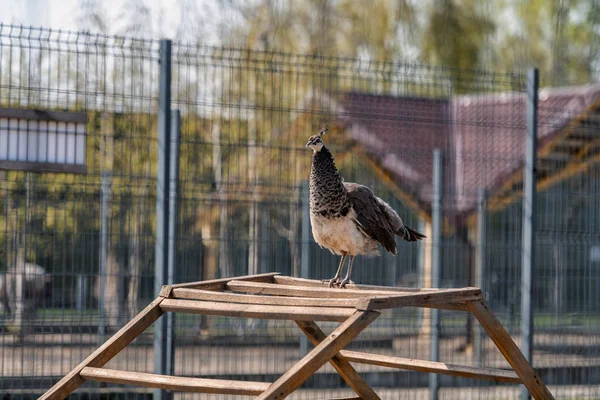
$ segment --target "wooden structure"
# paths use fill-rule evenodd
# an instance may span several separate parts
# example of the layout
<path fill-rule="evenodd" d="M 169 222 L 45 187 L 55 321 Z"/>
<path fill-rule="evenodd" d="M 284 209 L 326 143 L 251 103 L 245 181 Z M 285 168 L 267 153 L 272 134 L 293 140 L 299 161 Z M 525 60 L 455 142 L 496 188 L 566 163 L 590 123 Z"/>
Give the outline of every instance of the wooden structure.
<path fill-rule="evenodd" d="M 247 395 L 266 400 L 283 399 L 299 387 L 328 361 L 357 394 L 353 399 L 379 399 L 378 395 L 357 372 L 351 363 L 361 363 L 409 370 L 512 383 L 523 383 L 535 399 L 553 399 L 552 395 L 523 356 L 519 349 L 484 302 L 482 292 L 477 288 L 445 289 L 411 289 L 350 284 L 346 289 L 330 289 L 324 282 L 282 276 L 276 273 L 264 274 L 164 286 L 157 298 L 106 342 L 44 394 L 40 399 L 64 399 L 86 380 L 90 380 L 190 392 Z M 165 312 L 178 312 L 238 317 L 293 320 L 316 347 L 273 383 L 178 377 L 107 369 L 102 367 Z M 399 307 L 419 307 L 458 310 L 473 313 L 514 370 L 469 367 L 436 362 L 378 355 L 343 349 L 380 315 L 380 310 Z M 338 321 L 342 323 L 328 336 L 324 333 L 314 321 Z"/>

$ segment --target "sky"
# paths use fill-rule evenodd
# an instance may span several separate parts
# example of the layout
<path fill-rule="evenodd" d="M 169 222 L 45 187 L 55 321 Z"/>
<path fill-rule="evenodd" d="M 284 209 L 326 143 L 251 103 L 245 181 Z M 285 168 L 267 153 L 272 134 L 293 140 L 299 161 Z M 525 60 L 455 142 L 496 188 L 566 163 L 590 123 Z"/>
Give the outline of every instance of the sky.
<path fill-rule="evenodd" d="M 85 27 L 79 26 L 77 20 L 79 14 L 80 0 L 0 0 L 0 23 L 20 25 L 49 27 L 49 28 L 75 31 L 80 30 L 86 30 Z M 205 20 L 211 20 L 210 16 L 216 14 L 214 3 L 208 0 L 142 0 L 150 8 L 152 21 L 152 38 L 176 38 L 181 19 L 185 17 L 185 9 L 194 5 L 199 14 L 206 16 Z M 111 21 L 108 34 L 118 34 L 124 22 L 120 17 L 127 0 L 100 0 L 108 14 Z M 212 41 L 216 38 L 206 38 L 205 44 Z"/>

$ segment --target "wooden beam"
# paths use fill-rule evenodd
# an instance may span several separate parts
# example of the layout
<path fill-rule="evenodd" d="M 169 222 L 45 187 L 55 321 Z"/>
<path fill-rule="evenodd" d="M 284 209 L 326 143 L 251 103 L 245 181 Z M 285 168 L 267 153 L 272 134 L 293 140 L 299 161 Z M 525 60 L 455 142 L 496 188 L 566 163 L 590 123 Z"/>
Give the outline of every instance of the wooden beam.
<path fill-rule="evenodd" d="M 418 200 L 418 197 L 410 194 L 403 190 L 400 185 L 397 184 L 395 180 L 391 175 L 391 173 L 383 168 L 377 163 L 373 161 L 369 155 L 362 151 L 364 153 L 363 158 L 366 163 L 375 174 L 377 178 L 383 182 L 385 186 L 389 188 L 399 201 L 400 201 L 405 205 L 412 209 L 418 217 L 428 221 L 432 220 L 429 210 L 426 210 L 422 202 Z"/>
<path fill-rule="evenodd" d="M 526 386 L 532 396 L 538 400 L 548 400 L 554 398 L 540 378 L 535 372 L 512 339 L 492 312 L 483 301 L 474 301 L 467 304 L 477 318 L 485 330 L 517 374 L 521 379 L 522 383 Z"/>
<path fill-rule="evenodd" d="M 188 299 L 246 304 L 260 304 L 267 305 L 324 307 L 346 307 L 355 308 L 360 300 L 356 299 L 327 299 L 296 297 L 268 296 L 252 295 L 196 289 L 178 288 L 172 291 L 171 297 L 177 299 Z"/>
<path fill-rule="evenodd" d="M 242 282 L 232 281 L 227 284 L 227 289 L 238 292 L 251 293 L 265 295 L 290 296 L 308 297 L 328 299 L 329 298 L 356 298 L 370 296 L 381 295 L 386 293 L 374 291 L 361 291 L 350 289 L 346 289 L 319 287 L 304 287 L 276 284 L 248 282 Z"/>
<path fill-rule="evenodd" d="M 124 384 L 182 392 L 240 395 L 259 395 L 269 387 L 270 383 L 247 381 L 240 381 L 171 376 L 100 368 L 85 367 L 81 372 L 81 376 L 89 380 L 118 384 Z"/>
<path fill-rule="evenodd" d="M 595 155 L 588 158 L 584 161 L 571 161 L 564 166 L 561 170 L 538 181 L 537 186 L 537 191 L 542 191 L 565 180 L 577 175 L 585 172 L 594 165 L 600 163 L 600 155 Z M 504 197 L 496 197 L 490 200 L 489 207 L 490 210 L 495 212 L 505 207 L 513 202 L 518 198 L 522 197 L 522 191 L 518 191 L 510 194 Z"/>
<path fill-rule="evenodd" d="M 463 366 L 430 361 L 381 355 L 352 351 L 341 350 L 340 357 L 344 360 L 351 362 L 408 370 L 449 375 L 470 378 L 489 380 L 497 382 L 514 383 L 521 383 L 521 379 L 512 371 L 508 370 Z"/>
<path fill-rule="evenodd" d="M 509 205 L 516 200 L 521 197 L 521 193 L 511 193 L 511 189 L 517 182 L 522 180 L 523 176 L 523 166 L 518 167 L 494 193 L 490 193 L 491 195 L 488 205 L 488 209 L 493 212 L 499 211 Z M 545 143 L 542 148 L 538 149 L 538 159 L 543 158 L 553 150 L 555 145 L 560 144 L 564 140 L 574 133 L 578 132 L 579 124 L 595 112 L 600 105 L 600 99 L 597 99 L 576 117 L 572 119 L 564 129 Z M 546 187 L 550 186 L 561 179 L 549 178 L 550 183 Z M 540 187 L 540 182 L 538 182 L 537 190 L 542 190 Z"/>
<path fill-rule="evenodd" d="M 352 397 L 338 397 L 331 399 L 326 399 L 329 400 L 360 400 L 363 398 L 354 396 Z"/>
<path fill-rule="evenodd" d="M 436 292 L 413 293 L 388 296 L 381 296 L 362 299 L 357 309 L 369 310 L 374 309 L 382 309 L 404 307 L 435 307 L 436 305 L 463 304 L 468 301 L 479 300 L 483 299 L 482 291 L 478 288 L 461 288 L 457 289 L 443 289 Z"/>
<path fill-rule="evenodd" d="M 329 361 L 343 379 L 355 392 L 362 400 L 379 400 L 380 398 L 352 366 L 348 361 L 342 359 L 338 356 L 333 356 Z M 295 321 L 296 323 L 305 334 L 314 346 L 316 346 L 328 337 L 322 330 L 321 330 L 317 324 L 312 321 Z"/>
<path fill-rule="evenodd" d="M 600 163 L 600 155 L 596 155 L 591 157 L 584 161 L 573 161 L 568 163 L 562 170 L 557 173 L 542 180 L 538 181 L 537 188 L 538 192 L 544 190 L 551 186 L 584 172 L 597 163 Z"/>
<path fill-rule="evenodd" d="M 301 385 L 315 372 L 326 363 L 381 314 L 374 311 L 357 311 L 329 335 L 326 339 L 322 341 L 310 352 L 276 381 L 262 394 L 256 400 L 275 400 L 282 399 L 291 393 Z"/>
<path fill-rule="evenodd" d="M 583 138 L 574 137 L 573 135 L 570 135 L 556 145 L 558 147 L 567 148 L 570 150 L 581 147 L 587 143 L 589 141 L 589 137 Z"/>
<path fill-rule="evenodd" d="M 421 288 L 399 287 L 368 285 L 358 285 L 353 283 L 349 283 L 344 290 L 350 289 L 357 290 L 374 290 L 382 293 L 391 292 L 395 294 L 399 292 L 427 292 L 440 290 L 436 288 Z M 320 280 L 314 280 L 301 278 L 297 278 L 286 276 L 278 275 L 274 277 L 274 282 L 278 284 L 308 287 L 315 287 L 328 288 L 328 281 Z"/>
<path fill-rule="evenodd" d="M 600 99 L 597 99 L 587 107 L 577 116 L 569 121 L 568 125 L 564 128 L 563 128 L 562 132 L 556 135 L 546 142 L 543 148 L 539 150 L 538 157 L 542 157 L 551 152 L 554 145 L 561 142 L 573 133 L 579 131 L 579 125 L 588 118 L 592 117 L 594 113 L 600 105 Z"/>
<path fill-rule="evenodd" d="M 399 292 L 393 292 L 374 290 L 341 289 L 337 288 L 319 287 L 306 287 L 287 285 L 250 282 L 243 282 L 233 281 L 226 284 L 227 288 L 232 291 L 268 295 L 326 298 L 360 298 L 374 296 L 397 295 Z"/>
<path fill-rule="evenodd" d="M 40 400 L 61 400 L 65 398 L 84 382 L 84 378 L 80 374 L 81 370 L 86 367 L 102 367 L 162 315 L 161 302 L 165 299 L 162 297 L 158 297 L 143 310 L 117 332 L 101 346 L 82 362 L 72 370 L 42 396 Z"/>
<path fill-rule="evenodd" d="M 292 320 L 344 321 L 356 311 L 351 308 L 317 307 L 302 307 L 267 305 L 226 303 L 190 300 L 166 299 L 160 305 L 162 310 L 166 312 L 179 312 L 208 315 L 216 315 L 233 317 L 271 319 Z"/>
<path fill-rule="evenodd" d="M 172 289 L 181 288 L 197 288 L 205 290 L 224 290 L 226 283 L 235 280 L 245 281 L 264 282 L 273 282 L 273 277 L 278 275 L 281 273 L 274 272 L 270 273 L 267 273 L 234 277 L 224 278 L 186 283 L 172 285 L 168 286 Z"/>
<path fill-rule="evenodd" d="M 542 157 L 539 157 L 538 160 L 544 160 L 541 162 L 548 162 L 552 163 L 563 164 L 567 162 L 570 158 L 572 156 L 568 153 L 558 151 L 554 147 L 553 151 L 549 152 Z"/>
<path fill-rule="evenodd" d="M 588 141 L 580 150 L 575 156 L 575 160 L 581 162 L 585 161 L 586 156 L 587 156 L 591 153 L 593 154 L 592 150 L 596 149 L 600 144 L 600 137 L 596 136 L 593 140 Z"/>

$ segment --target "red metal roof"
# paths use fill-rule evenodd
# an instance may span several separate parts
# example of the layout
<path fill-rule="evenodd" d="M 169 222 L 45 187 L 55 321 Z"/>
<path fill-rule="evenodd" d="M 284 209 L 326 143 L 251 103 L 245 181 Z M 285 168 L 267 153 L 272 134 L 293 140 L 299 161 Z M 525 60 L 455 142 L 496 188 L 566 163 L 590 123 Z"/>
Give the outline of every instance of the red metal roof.
<path fill-rule="evenodd" d="M 447 190 L 453 189 L 446 194 L 446 204 L 459 213 L 475 208 L 479 188 L 492 191 L 501 184 L 521 166 L 523 161 L 526 127 L 526 93 L 503 93 L 469 96 L 456 96 L 449 99 L 434 99 L 355 93 L 346 94 L 341 103 L 341 116 L 348 127 L 349 135 L 358 142 L 388 171 L 395 177 L 397 183 L 423 203 L 431 204 L 431 193 L 433 149 L 440 148 L 444 155 L 444 180 Z M 600 84 L 577 87 L 541 90 L 539 94 L 538 123 L 539 148 L 559 133 L 572 120 L 586 111 L 591 105 L 600 100 Z"/>

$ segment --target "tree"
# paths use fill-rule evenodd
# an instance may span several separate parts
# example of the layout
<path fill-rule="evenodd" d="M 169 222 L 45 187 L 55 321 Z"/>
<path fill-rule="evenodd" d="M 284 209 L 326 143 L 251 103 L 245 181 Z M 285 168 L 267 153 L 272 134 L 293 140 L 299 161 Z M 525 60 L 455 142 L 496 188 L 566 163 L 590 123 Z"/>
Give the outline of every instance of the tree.
<path fill-rule="evenodd" d="M 600 19 L 600 7 L 597 2 L 582 0 L 534 0 L 527 2 L 508 0 L 504 3 L 505 14 L 513 15 L 517 27 L 514 32 L 506 31 L 497 43 L 497 68 L 507 70 L 521 70 L 534 66 L 540 69 L 541 86 L 561 86 L 582 84 L 598 79 L 598 50 Z"/>
<path fill-rule="evenodd" d="M 339 3 L 336 11 L 339 15 L 340 24 L 334 24 L 335 29 L 341 25 L 342 37 L 340 44 L 339 55 L 346 57 L 356 57 L 365 58 L 369 60 L 386 62 L 410 59 L 411 48 L 416 44 L 417 32 L 414 22 L 417 14 L 417 8 L 408 0 L 393 1 L 385 0 L 374 0 L 366 8 L 363 3 L 350 0 L 346 0 Z"/>
<path fill-rule="evenodd" d="M 79 11 L 76 21 L 78 28 L 83 31 L 98 33 L 108 33 L 108 18 L 107 13 L 104 7 L 104 3 L 100 0 L 81 0 Z"/>
<path fill-rule="evenodd" d="M 495 32 L 495 22 L 479 11 L 473 0 L 442 0 L 432 4 L 428 11 L 426 27 L 421 37 L 421 57 L 426 63 L 450 67 L 454 85 L 454 92 L 461 92 L 468 91 L 469 87 L 462 87 L 469 82 L 461 79 L 461 74 L 466 70 L 474 69 L 481 66 L 481 58 L 487 38 Z"/>
<path fill-rule="evenodd" d="M 139 38 L 152 38 L 154 25 L 152 19 L 152 15 L 151 10 L 145 1 L 146 0 L 126 0 L 121 7 L 120 19 L 123 26 L 119 33 L 123 35 Z"/>

